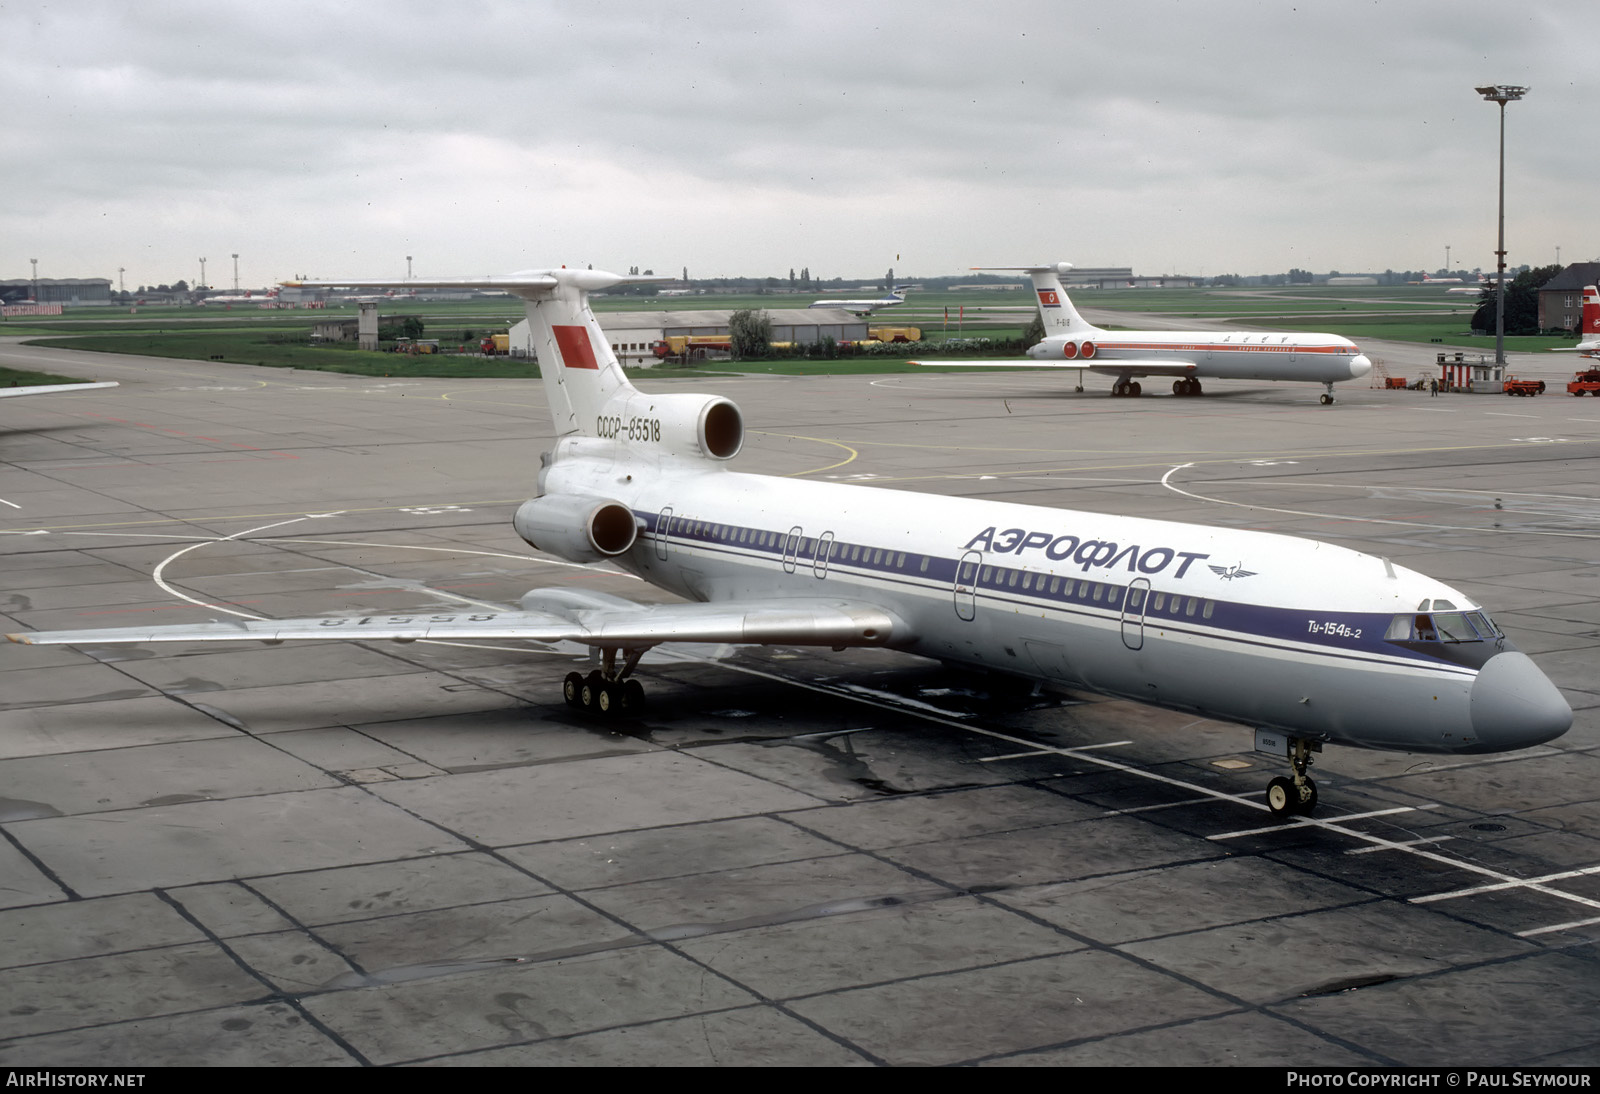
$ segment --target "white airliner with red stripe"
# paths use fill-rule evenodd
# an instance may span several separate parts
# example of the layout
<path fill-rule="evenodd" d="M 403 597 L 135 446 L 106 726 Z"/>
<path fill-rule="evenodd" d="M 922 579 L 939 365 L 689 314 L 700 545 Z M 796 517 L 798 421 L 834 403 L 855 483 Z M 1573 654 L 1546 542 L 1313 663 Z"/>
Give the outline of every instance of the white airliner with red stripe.
<path fill-rule="evenodd" d="M 1048 266 L 987 268 L 978 269 L 1021 271 L 1031 276 L 1045 330 L 1045 339 L 1027 351 L 1032 364 L 1014 360 L 987 361 L 927 360 L 912 363 L 928 366 L 969 367 L 1040 367 L 1099 373 L 1114 377 L 1113 396 L 1140 396 L 1142 387 L 1137 378 L 1153 376 L 1172 377 L 1175 396 L 1199 396 L 1205 378 L 1312 382 L 1324 384 L 1323 405 L 1333 404 L 1333 384 L 1368 375 L 1372 363 L 1347 337 L 1316 333 L 1235 331 L 1229 332 L 1109 331 L 1090 324 L 1073 308 L 1059 277 L 1072 268 L 1068 262 Z"/>
<path fill-rule="evenodd" d="M 517 610 L 418 612 L 11 634 L 13 642 L 86 646 L 174 641 L 395 640 L 515 639 L 582 643 L 601 651 L 603 668 L 564 679 L 566 702 L 603 716 L 626 712 L 644 699 L 634 671 L 643 656 L 662 642 L 884 648 L 997 672 L 1027 690 L 1042 680 L 1255 727 L 1257 748 L 1287 762 L 1292 772 L 1269 783 L 1266 805 L 1278 816 L 1308 813 L 1318 798 L 1306 768 L 1324 743 L 1421 752 L 1473 754 L 1523 748 L 1557 737 L 1570 727 L 1573 712 L 1553 685 L 1467 594 L 1429 577 L 1348 548 L 1277 534 L 737 472 L 730 467 L 744 441 L 739 407 L 721 395 L 641 392 L 629 382 L 586 300 L 589 292 L 653 278 L 562 268 L 491 278 L 425 284 L 502 289 L 525 300 L 556 436 L 537 473 L 538 495 L 517 508 L 512 528 L 536 548 L 575 563 L 612 563 L 686 601 L 651 606 L 567 585 L 528 591 Z"/>
<path fill-rule="evenodd" d="M 1575 348 L 1581 353 L 1593 356 L 1600 356 L 1600 288 L 1590 285 L 1583 289 L 1580 333 L 1582 340 Z"/>

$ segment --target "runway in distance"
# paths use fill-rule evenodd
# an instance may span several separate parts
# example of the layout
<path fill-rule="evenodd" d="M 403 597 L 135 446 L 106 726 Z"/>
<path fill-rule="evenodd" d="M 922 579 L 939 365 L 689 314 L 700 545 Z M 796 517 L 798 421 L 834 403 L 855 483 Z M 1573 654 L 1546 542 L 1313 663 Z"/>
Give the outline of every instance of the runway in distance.
<path fill-rule="evenodd" d="M 887 648 L 1002 674 L 1023 692 L 1042 682 L 1093 691 L 1256 728 L 1256 749 L 1278 755 L 1290 769 L 1268 785 L 1266 806 L 1279 818 L 1312 811 L 1318 795 L 1307 768 L 1324 743 L 1428 753 L 1471 754 L 1522 749 L 1560 736 L 1573 714 L 1556 688 L 1466 593 L 1381 558 L 1325 543 L 1268 533 L 735 472 L 730 465 L 746 439 L 742 412 L 723 395 L 639 392 L 626 378 L 587 301 L 589 292 L 655 278 L 564 268 L 415 285 L 503 289 L 525 300 L 557 439 L 537 472 L 538 495 L 516 509 L 513 530 L 536 548 L 577 564 L 609 562 L 689 601 L 655 607 L 568 586 L 528 591 L 518 611 L 393 614 L 9 634 L 14 642 L 88 647 L 168 641 L 519 639 L 578 642 L 600 650 L 602 668 L 564 678 L 564 700 L 604 717 L 624 713 L 645 700 L 634 671 L 647 651 L 665 642 Z"/>
<path fill-rule="evenodd" d="M 119 382 L 109 381 L 43 385 L 0 387 L 0 398 L 58 393 L 101 388 L 117 387 Z"/>
<path fill-rule="evenodd" d="M 1333 384 L 1366 376 L 1371 370 L 1371 362 L 1352 341 L 1337 335 L 1293 332 L 1236 332 L 1108 331 L 1090 324 L 1075 310 L 1059 279 L 1073 267 L 1068 262 L 1045 266 L 978 268 L 982 270 L 1027 272 L 1031 277 L 1046 337 L 1027 351 L 1027 359 L 977 361 L 923 360 L 911 364 L 945 367 L 1018 367 L 1059 369 L 1113 376 L 1112 396 L 1137 396 L 1142 393 L 1141 376 L 1173 377 L 1173 395 L 1199 396 L 1205 378 L 1313 382 L 1323 384 L 1322 405 L 1334 403 Z"/>

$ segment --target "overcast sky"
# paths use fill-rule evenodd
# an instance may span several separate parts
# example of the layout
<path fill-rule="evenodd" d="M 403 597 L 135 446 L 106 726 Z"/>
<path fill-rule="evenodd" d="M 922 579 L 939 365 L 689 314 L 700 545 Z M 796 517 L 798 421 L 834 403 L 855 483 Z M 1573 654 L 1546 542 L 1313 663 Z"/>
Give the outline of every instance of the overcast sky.
<path fill-rule="evenodd" d="M 782 275 L 805 266 L 816 276 L 947 275 L 969 267 L 1057 261 L 1191 274 L 1426 268 L 1494 266 L 1497 110 L 1473 92 L 1480 83 L 1528 84 L 1528 98 L 1508 107 L 1508 261 L 1542 264 L 1599 257 L 1600 3 L 1595 0 L 1200 0 L 731 3 L 615 0 L 606 3 L 382 2 L 0 0 L 0 277 L 40 277 L 125 276 L 127 287 L 186 279 L 231 286 L 235 251 L 245 288 L 293 276 L 403 276 L 408 253 L 419 277 L 496 273 L 565 263 L 711 275 Z"/>

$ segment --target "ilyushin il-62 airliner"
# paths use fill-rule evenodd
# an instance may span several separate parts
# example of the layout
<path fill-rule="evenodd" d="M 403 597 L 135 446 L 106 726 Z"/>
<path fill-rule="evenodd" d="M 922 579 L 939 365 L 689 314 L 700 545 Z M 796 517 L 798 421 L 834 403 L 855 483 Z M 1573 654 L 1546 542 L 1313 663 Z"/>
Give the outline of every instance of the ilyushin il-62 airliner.
<path fill-rule="evenodd" d="M 514 531 L 540 550 L 577 563 L 610 562 L 690 602 L 655 606 L 573 589 L 536 589 L 523 596 L 520 611 L 267 620 L 10 635 L 18 642 L 87 645 L 162 641 L 514 639 L 579 642 L 602 651 L 601 668 L 565 677 L 565 700 L 604 716 L 644 701 L 635 670 L 643 654 L 665 641 L 888 648 L 1015 676 L 1113 695 L 1255 727 L 1257 749 L 1277 753 L 1289 767 L 1267 787 L 1267 805 L 1279 817 L 1311 812 L 1318 795 L 1306 767 L 1325 743 L 1429 753 L 1474 754 L 1525 748 L 1565 733 L 1573 714 L 1558 691 L 1469 595 L 1387 560 L 1329 544 L 1268 533 L 738 473 L 729 467 L 744 443 L 745 423 L 737 405 L 720 395 L 642 393 L 628 382 L 587 302 L 588 292 L 652 278 L 561 268 L 492 278 L 406 283 L 506 290 L 525 299 L 557 436 L 538 473 L 538 495 L 515 512 Z"/>
<path fill-rule="evenodd" d="M 1051 265 L 1027 267 L 980 267 L 975 269 L 1027 272 L 1031 278 L 1046 337 L 1027 351 L 1027 359 L 977 361 L 927 360 L 910 363 L 938 367 L 1026 367 L 1098 373 L 1114 377 L 1113 396 L 1138 396 L 1143 392 L 1139 377 L 1173 377 L 1173 395 L 1201 396 L 1203 378 L 1314 382 L 1323 384 L 1322 405 L 1334 403 L 1333 384 L 1366 376 L 1373 364 L 1351 340 L 1334 334 L 1233 331 L 1109 331 L 1090 324 L 1075 310 L 1059 279 L 1072 268 L 1068 262 Z"/>

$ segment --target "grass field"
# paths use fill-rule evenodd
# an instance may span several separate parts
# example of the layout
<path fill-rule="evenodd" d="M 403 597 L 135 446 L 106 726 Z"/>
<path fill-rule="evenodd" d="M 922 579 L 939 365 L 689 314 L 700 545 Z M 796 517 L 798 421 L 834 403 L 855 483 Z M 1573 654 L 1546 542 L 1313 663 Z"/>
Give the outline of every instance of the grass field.
<path fill-rule="evenodd" d="M 537 375 L 537 368 L 519 360 L 443 354 L 413 357 L 304 343 L 314 322 L 356 316 L 354 305 L 313 311 L 168 307 L 78 309 L 61 317 L 0 324 L 0 334 L 25 336 L 46 346 L 373 375 L 503 377 Z M 1289 286 L 1241 289 L 1105 289 L 1076 291 L 1073 299 L 1082 307 L 1232 322 L 1253 327 L 1338 333 L 1356 340 L 1387 339 L 1478 351 L 1493 350 L 1494 338 L 1470 335 L 1466 325 L 1478 301 L 1473 295 L 1448 295 L 1435 286 Z M 959 337 L 1014 337 L 1030 317 L 1031 289 L 998 291 L 912 292 L 906 305 L 879 312 L 870 322 L 922 328 L 928 341 Z M 520 301 L 497 299 L 466 302 L 399 301 L 382 307 L 384 317 L 415 315 L 425 322 L 425 338 L 439 338 L 443 348 L 466 344 L 523 318 Z M 818 298 L 819 293 L 593 298 L 595 311 L 655 310 L 666 311 L 800 308 Z M 890 357 L 835 361 L 716 362 L 712 367 L 727 371 L 813 373 L 902 371 L 909 367 Z M 1570 338 L 1508 338 L 1508 351 L 1535 351 L 1570 344 Z M 1138 326 L 1135 316 L 1127 324 L 1109 323 L 1112 328 Z M 675 371 L 704 374 L 699 368 Z"/>

